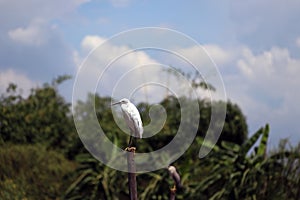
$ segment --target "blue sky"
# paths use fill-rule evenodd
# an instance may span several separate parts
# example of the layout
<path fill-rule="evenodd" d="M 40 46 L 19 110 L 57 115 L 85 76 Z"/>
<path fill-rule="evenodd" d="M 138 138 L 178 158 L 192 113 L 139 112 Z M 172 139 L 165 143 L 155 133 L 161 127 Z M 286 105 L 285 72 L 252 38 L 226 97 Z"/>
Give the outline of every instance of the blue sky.
<path fill-rule="evenodd" d="M 204 47 L 215 62 L 223 78 L 228 98 L 239 105 L 246 115 L 250 133 L 266 123 L 271 123 L 271 145 L 275 147 L 280 138 L 289 138 L 294 145 L 300 141 L 300 129 L 298 122 L 300 111 L 298 104 L 300 97 L 298 92 L 300 67 L 300 28 L 298 24 L 300 19 L 300 2 L 295 0 L 282 1 L 278 0 L 254 0 L 236 1 L 232 0 L 216 1 L 185 1 L 113 0 L 68 0 L 64 1 L 54 0 L 50 1 L 28 0 L 21 1 L 13 0 L 1 0 L 0 8 L 0 92 L 4 92 L 9 82 L 16 82 L 26 95 L 30 88 L 52 80 L 56 76 L 63 74 L 69 74 L 75 76 L 79 66 L 90 51 L 106 39 L 120 32 L 134 28 L 149 27 L 162 27 L 177 30 L 193 38 Z M 60 92 L 67 98 L 71 100 L 73 81 L 69 81 L 60 87 Z M 146 52 L 134 55 L 144 61 L 152 61 L 156 59 Z M 130 57 L 126 62 L 133 64 Z M 117 50 L 114 46 L 110 50 Z"/>

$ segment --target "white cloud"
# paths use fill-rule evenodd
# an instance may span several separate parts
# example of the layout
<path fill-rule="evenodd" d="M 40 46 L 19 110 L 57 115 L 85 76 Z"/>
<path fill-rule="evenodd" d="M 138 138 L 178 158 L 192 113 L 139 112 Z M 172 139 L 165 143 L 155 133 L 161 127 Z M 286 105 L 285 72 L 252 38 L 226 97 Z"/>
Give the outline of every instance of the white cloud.
<path fill-rule="evenodd" d="M 207 45 L 202 45 L 200 49 L 199 46 L 195 46 L 187 48 L 183 48 L 178 51 L 181 55 L 185 57 L 189 60 L 192 61 L 196 61 L 195 64 L 199 66 L 211 65 L 213 60 L 217 65 L 222 66 L 226 64 L 231 61 L 234 57 L 234 55 L 232 51 L 226 51 L 228 50 L 222 48 L 217 45 L 213 44 L 205 44 Z"/>
<path fill-rule="evenodd" d="M 49 25 L 48 22 L 42 19 L 33 19 L 31 23 L 27 26 L 23 26 L 12 29 L 5 32 L 0 32 L 0 42 L 1 44 L 0 49 L 1 61 L 0 65 L 7 69 L 11 66 L 18 71 L 22 71 L 26 70 L 31 79 L 47 82 L 56 76 L 63 74 L 73 74 L 75 70 L 74 64 L 72 58 L 72 52 L 70 48 L 66 43 L 59 30 L 55 27 Z"/>
<path fill-rule="evenodd" d="M 37 86 L 38 84 L 38 83 L 31 80 L 25 75 L 20 73 L 18 73 L 11 69 L 7 69 L 9 70 L 1 71 L 0 72 L 0 93 L 4 93 L 6 90 L 9 84 L 12 83 L 16 84 L 18 87 L 18 89 L 21 89 L 23 97 L 29 95 L 31 89 Z"/>
<path fill-rule="evenodd" d="M 297 125 L 300 117 L 300 108 L 298 104 L 300 101 L 300 95 L 297 91 L 299 90 L 300 80 L 298 77 L 300 73 L 300 59 L 296 59 L 291 56 L 289 50 L 284 48 L 274 47 L 259 54 L 254 54 L 249 48 L 241 47 L 239 59 L 237 59 L 235 64 L 237 71 L 231 74 L 223 76 L 227 90 L 227 96 L 243 108 L 242 109 L 247 116 L 248 120 L 252 126 L 252 130 L 258 128 L 253 126 L 261 126 L 265 123 L 270 123 L 272 129 L 271 140 L 272 142 L 276 141 L 280 138 L 290 137 L 292 142 L 299 141 L 299 135 L 300 129 Z"/>
<path fill-rule="evenodd" d="M 232 48 L 226 48 L 212 44 L 207 44 L 203 46 L 214 61 L 221 72 L 224 81 L 228 99 L 230 99 L 241 107 L 247 118 L 251 133 L 266 123 L 270 123 L 272 132 L 271 135 L 271 143 L 278 142 L 280 138 L 289 137 L 294 144 L 300 140 L 299 134 L 300 130 L 297 124 L 300 117 L 300 108 L 298 104 L 300 101 L 300 95 L 298 92 L 300 84 L 300 60 L 290 55 L 290 49 L 275 46 L 260 53 L 256 53 L 247 46 L 239 46 Z M 209 66 L 210 61 L 205 56 L 204 52 L 194 47 L 181 50 L 182 55 L 191 60 L 197 60 L 199 65 Z M 210 75 L 208 71 L 205 71 L 205 75 Z"/>
<path fill-rule="evenodd" d="M 208 44 L 210 45 L 205 45 L 203 46 L 206 50 L 210 56 L 213 61 L 219 66 L 221 67 L 226 64 L 233 60 L 236 52 L 230 51 L 229 51 L 218 46 L 219 45 Z"/>
<path fill-rule="evenodd" d="M 238 62 L 236 66 L 240 69 L 241 75 L 252 84 L 254 84 L 262 89 L 263 88 L 279 96 L 281 95 L 285 88 L 290 88 L 290 86 L 293 86 L 294 81 L 297 81 L 298 74 L 300 74 L 300 60 L 295 59 L 291 57 L 289 51 L 283 48 L 273 47 L 269 51 L 265 51 L 260 54 L 256 55 L 253 54 L 250 49 L 244 49 Z M 252 72 L 249 74 L 248 72 Z M 300 85 L 300 79 L 299 82 Z"/>
<path fill-rule="evenodd" d="M 91 51 L 106 41 L 107 39 L 94 35 L 87 35 L 89 36 L 85 36 L 81 43 L 81 45 L 82 49 L 86 52 L 90 52 Z"/>
<path fill-rule="evenodd" d="M 79 6 L 88 1 L 89 0 L 66 0 L 62 5 L 61 1 L 56 0 L 43 2 L 36 0 L 32 0 L 20 1 L 13 0 L 9 1 L 0 1 L 0 22 L 1 26 L 0 31 L 0 54 L 1 60 L 0 62 L 1 70 L 10 69 L 9 66 L 13 66 L 16 71 L 26 71 L 31 80 L 37 80 L 46 82 L 49 81 L 56 76 L 63 74 L 71 74 L 75 71 L 74 66 L 71 47 L 67 43 L 58 25 L 54 25 L 57 21 L 61 22 L 66 19 L 70 19 L 70 16 L 76 15 L 75 11 Z"/>
<path fill-rule="evenodd" d="M 8 35 L 12 40 L 21 44 L 33 46 L 39 46 L 45 44 L 49 38 L 48 31 L 46 31 L 47 28 L 44 20 L 38 19 L 30 23 L 29 26 L 24 28 L 20 27 L 13 30 L 8 31 Z"/>
<path fill-rule="evenodd" d="M 103 95 L 108 95 L 118 99 L 125 97 L 129 98 L 132 94 L 135 101 L 159 102 L 168 94 L 178 95 L 179 96 L 184 94 L 191 95 L 187 89 L 189 86 L 184 77 L 177 73 L 178 76 L 174 76 L 167 73 L 166 69 L 170 67 L 169 62 L 165 62 L 166 57 L 154 58 L 150 56 L 147 51 L 136 51 L 125 45 L 117 45 L 113 43 L 115 41 L 106 41 L 106 39 L 99 36 L 86 36 L 82 41 L 81 46 L 83 51 L 79 53 L 75 53 L 77 62 L 80 60 L 84 60 L 83 64 L 79 69 L 80 76 L 78 80 L 85 85 L 79 85 L 81 92 L 77 95 L 85 98 L 87 90 L 88 91 L 92 92 L 99 78 L 98 88 L 98 92 Z M 86 55 L 89 55 L 84 61 Z M 92 53 L 88 54 L 92 49 Z"/>
<path fill-rule="evenodd" d="M 81 43 L 82 50 L 79 54 L 81 58 L 85 57 L 89 51 L 94 50 L 85 60 L 82 67 L 78 69 L 83 76 L 79 79 L 85 83 L 85 85 L 82 92 L 93 91 L 99 77 L 100 81 L 98 87 L 98 93 L 112 96 L 116 94 L 115 98 L 130 97 L 131 93 L 137 90 L 140 95 L 133 97 L 139 100 L 144 100 L 149 97 L 144 92 L 151 93 L 151 87 L 148 86 L 143 88 L 138 89 L 141 85 L 143 83 L 150 81 L 151 77 L 157 81 L 158 76 L 161 71 L 158 71 L 156 67 L 143 67 L 143 65 L 150 65 L 156 63 L 156 61 L 152 59 L 145 53 L 141 51 L 132 51 L 129 47 L 116 45 L 106 42 L 106 39 L 98 36 L 86 36 Z M 82 94 L 84 98 L 87 94 Z M 115 88 L 115 92 L 113 95 L 112 93 Z M 102 77 L 100 78 L 103 71 L 104 72 Z"/>

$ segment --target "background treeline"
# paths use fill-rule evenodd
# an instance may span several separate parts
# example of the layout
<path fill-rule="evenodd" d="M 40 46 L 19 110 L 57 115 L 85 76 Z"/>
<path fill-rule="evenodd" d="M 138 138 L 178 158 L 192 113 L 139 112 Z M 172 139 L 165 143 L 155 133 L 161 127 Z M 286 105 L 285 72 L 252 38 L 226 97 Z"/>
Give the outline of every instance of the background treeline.
<path fill-rule="evenodd" d="M 74 124 L 70 104 L 58 93 L 57 86 L 71 77 L 65 76 L 55 78 L 51 84 L 46 84 L 41 87 L 32 89 L 28 97 L 23 97 L 17 86 L 12 83 L 0 98 L 0 199 L 128 199 L 127 174 L 107 167 L 92 157 L 84 148 L 77 134 Z M 197 136 L 192 144 L 182 157 L 172 164 L 177 167 L 182 179 L 183 189 L 177 192 L 176 199 L 300 199 L 300 146 L 292 147 L 286 140 L 282 140 L 276 149 L 267 150 L 270 128 L 267 124 L 254 133 L 248 134 L 245 116 L 237 105 L 229 101 L 225 102 L 218 101 L 212 102 L 203 99 L 197 101 L 200 107 L 200 120 L 198 124 L 189 124 L 193 126 L 198 126 Z M 114 121 L 111 109 L 111 98 L 89 94 L 84 102 L 79 100 L 73 112 L 76 119 L 84 123 L 94 113 L 93 103 L 95 99 L 95 110 L 100 124 L 108 138 L 121 148 L 125 148 L 129 137 L 121 131 Z M 161 148 L 172 140 L 176 133 L 180 124 L 180 106 L 178 100 L 172 96 L 168 96 L 160 103 L 167 111 L 167 120 L 162 130 L 153 137 L 138 141 L 138 150 L 144 152 L 150 151 Z M 137 175 L 139 199 L 168 199 L 169 189 L 173 184 L 166 169 Z M 201 145 L 209 145 L 202 142 L 211 119 L 211 106 L 220 107 L 224 104 L 228 105 L 224 127 L 218 143 L 207 157 L 199 159 L 198 155 Z M 149 111 L 150 105 L 141 102 L 138 107 L 145 125 L 150 123 Z M 186 97 L 179 97 L 186 101 L 195 103 L 193 99 Z"/>

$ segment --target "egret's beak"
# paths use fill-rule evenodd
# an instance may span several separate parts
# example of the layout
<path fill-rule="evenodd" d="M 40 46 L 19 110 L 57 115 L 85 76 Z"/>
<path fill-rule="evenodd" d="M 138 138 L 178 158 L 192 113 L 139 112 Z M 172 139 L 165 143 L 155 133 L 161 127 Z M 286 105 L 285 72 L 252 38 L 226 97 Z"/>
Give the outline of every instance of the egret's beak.
<path fill-rule="evenodd" d="M 112 106 L 115 105 L 120 104 L 122 102 L 118 102 L 111 104 Z"/>

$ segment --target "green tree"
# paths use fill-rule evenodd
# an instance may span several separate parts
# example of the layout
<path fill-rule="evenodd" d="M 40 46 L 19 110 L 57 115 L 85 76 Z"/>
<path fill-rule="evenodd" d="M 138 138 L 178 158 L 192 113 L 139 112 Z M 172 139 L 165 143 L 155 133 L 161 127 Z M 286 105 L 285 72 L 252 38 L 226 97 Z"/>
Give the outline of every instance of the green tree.
<path fill-rule="evenodd" d="M 1 146 L 0 151 L 0 199 L 6 200 L 15 199 L 29 199 L 33 200 L 48 199 L 60 199 L 70 183 L 71 183 L 71 177 L 69 176 L 76 168 L 76 164 L 66 159 L 63 154 L 57 152 L 52 150 L 48 150 L 42 145 L 26 145 L 6 144 Z"/>
<path fill-rule="evenodd" d="M 70 78 L 64 75 L 53 80 L 52 85 L 44 84 L 43 87 L 32 89 L 30 95 L 24 99 L 17 91 L 17 86 L 11 83 L 6 94 L 1 95 L 0 100 L 0 140 L 3 143 L 15 143 L 26 144 L 24 143 L 34 144 L 41 143 L 50 148 L 64 150 L 68 149 L 73 142 L 77 138 L 72 119 L 70 115 L 70 104 L 65 101 L 63 97 L 58 94 L 57 87 L 62 81 Z"/>
<path fill-rule="evenodd" d="M 77 178 L 67 192 L 66 197 L 71 199 L 90 198 L 96 198 L 115 199 L 122 198 L 116 194 L 121 192 L 123 196 L 128 194 L 126 174 L 117 172 L 108 168 L 98 161 L 86 155 L 80 157 L 81 168 L 80 166 L 75 174 Z M 182 101 L 186 101 L 189 103 L 199 103 L 201 115 L 201 119 L 199 123 L 188 125 L 196 127 L 199 126 L 198 132 L 198 136 L 189 149 L 175 164 L 182 174 L 182 181 L 188 186 L 186 192 L 179 192 L 176 197 L 180 199 L 187 197 L 188 192 L 196 193 L 192 188 L 196 188 L 195 182 L 199 181 L 199 177 L 206 175 L 211 167 L 201 165 L 202 172 L 195 177 L 195 172 L 199 173 L 198 167 L 201 162 L 198 156 L 199 149 L 202 144 L 202 136 L 204 136 L 210 122 L 210 112 L 212 104 L 205 101 L 194 100 L 184 97 L 180 97 Z M 95 112 L 101 127 L 108 138 L 121 148 L 125 148 L 127 144 L 128 136 L 121 131 L 114 120 L 111 109 L 111 99 L 97 95 L 93 95 L 89 94 L 86 101 L 79 101 L 75 109 L 75 117 L 78 124 L 78 128 L 89 126 L 90 120 L 93 116 Z M 165 108 L 167 115 L 166 123 L 160 132 L 150 138 L 146 138 L 138 141 L 138 152 L 144 152 L 151 151 L 161 148 L 170 142 L 176 134 L 181 120 L 180 104 L 177 98 L 170 96 L 159 103 Z M 139 195 L 141 199 L 168 199 L 169 187 L 173 185 L 168 176 L 167 169 L 151 173 L 142 174 L 137 176 Z M 238 106 L 228 102 L 229 107 L 225 122 L 228 128 L 224 134 L 235 136 L 234 135 L 242 134 L 241 138 L 244 140 L 239 143 L 244 142 L 247 133 L 246 126 L 242 127 L 233 127 L 242 123 L 246 123 L 243 115 Z M 145 103 L 140 103 L 138 106 L 144 125 L 151 123 L 149 113 L 150 105 Z M 92 146 L 95 141 L 92 133 L 87 133 L 85 140 Z M 213 102 L 217 108 L 219 104 L 224 104 L 224 102 Z M 194 185 L 188 185 L 189 180 Z M 233 123 L 232 119 L 237 119 Z M 122 124 L 125 120 L 120 120 Z M 114 116 L 118 118 L 123 116 Z M 232 126 L 234 129 L 230 132 Z"/>
<path fill-rule="evenodd" d="M 267 155 L 267 143 L 269 135 L 269 126 L 267 125 L 260 129 L 241 145 L 239 145 L 229 142 L 223 141 L 220 146 L 214 146 L 213 152 L 207 157 L 202 160 L 195 173 L 201 174 L 205 171 L 205 173 L 197 184 L 191 184 L 192 188 L 190 188 L 193 192 L 185 198 L 223 199 L 299 199 L 299 158 L 299 148 L 297 152 L 283 150 Z"/>
<path fill-rule="evenodd" d="M 245 142 L 248 136 L 248 127 L 246 122 L 246 118 L 237 104 L 233 104 L 232 102 L 228 101 L 226 105 L 226 112 L 225 123 L 223 127 L 221 135 L 218 143 L 220 144 L 221 141 L 226 141 L 241 145 Z"/>

